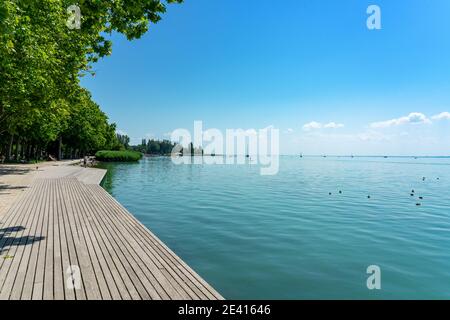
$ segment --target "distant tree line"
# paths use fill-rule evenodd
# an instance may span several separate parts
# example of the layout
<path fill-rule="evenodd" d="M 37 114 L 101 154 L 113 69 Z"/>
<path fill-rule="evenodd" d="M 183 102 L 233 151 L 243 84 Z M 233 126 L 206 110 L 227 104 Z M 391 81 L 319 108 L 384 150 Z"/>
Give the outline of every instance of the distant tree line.
<path fill-rule="evenodd" d="M 119 150 L 129 148 L 129 140 L 127 136 L 115 135 L 116 126 L 108 121 L 108 117 L 93 100 L 90 93 L 80 85 L 80 76 L 95 75 L 91 66 L 101 58 L 111 54 L 113 44 L 104 36 L 116 32 L 123 34 L 130 40 L 139 38 L 147 31 L 150 24 L 158 22 L 166 9 L 166 3 L 183 2 L 179 0 L 153 1 L 130 1 L 118 0 L 114 1 L 70 0 L 0 0 L 0 160 L 13 161 L 37 159 L 44 159 L 52 156 L 56 158 L 72 158 L 94 153 L 98 150 Z M 73 15 L 67 9 L 75 3 L 81 11 L 81 28 L 71 28 L 68 24 Z"/>
<path fill-rule="evenodd" d="M 147 141 L 146 139 L 142 139 L 141 144 L 134 146 L 131 147 L 132 150 L 141 152 L 142 153 L 150 155 L 169 155 L 171 154 L 174 147 L 175 147 L 175 143 L 172 142 L 168 140 L 156 140 L 152 139 Z"/>
<path fill-rule="evenodd" d="M 183 148 L 179 146 L 175 143 L 168 140 L 157 140 L 153 139 L 149 140 L 145 139 L 142 139 L 141 144 L 131 147 L 132 150 L 140 152 L 149 155 L 163 155 L 170 156 L 174 151 L 178 150 L 176 153 L 181 156 L 192 155 L 203 155 L 203 149 L 199 147 L 195 147 L 191 142 L 187 147 Z M 176 150 L 175 147 L 179 147 Z"/>

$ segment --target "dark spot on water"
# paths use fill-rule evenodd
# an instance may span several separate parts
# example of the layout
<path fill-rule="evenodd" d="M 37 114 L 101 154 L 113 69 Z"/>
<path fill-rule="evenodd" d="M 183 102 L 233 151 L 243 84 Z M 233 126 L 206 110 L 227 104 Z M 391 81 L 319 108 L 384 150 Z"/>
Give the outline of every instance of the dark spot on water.
<path fill-rule="evenodd" d="M 342 191 L 339 191 L 340 194 L 342 194 Z"/>
<path fill-rule="evenodd" d="M 419 197 L 420 200 L 423 200 L 423 197 Z"/>
<path fill-rule="evenodd" d="M 421 203 L 416 203 L 416 206 L 421 206 Z"/>

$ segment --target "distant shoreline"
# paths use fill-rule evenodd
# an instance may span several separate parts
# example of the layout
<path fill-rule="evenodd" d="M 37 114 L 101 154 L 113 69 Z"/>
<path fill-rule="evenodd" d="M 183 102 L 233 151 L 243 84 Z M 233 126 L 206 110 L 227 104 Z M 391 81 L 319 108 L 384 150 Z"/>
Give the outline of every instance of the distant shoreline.
<path fill-rule="evenodd" d="M 450 155 L 448 156 L 414 156 L 408 155 L 404 156 L 396 155 L 352 155 L 301 155 L 303 156 L 292 154 L 282 154 L 279 156 L 286 157 L 297 157 L 302 158 L 300 157 L 309 158 L 401 158 L 424 159 L 428 159 L 432 158 L 437 159 L 450 159 Z M 144 154 L 144 157 L 152 158 L 153 157 L 171 157 L 171 154 Z M 228 155 L 217 154 L 215 155 L 203 154 L 205 155 L 192 155 L 195 157 L 228 157 Z M 244 157 L 247 155 L 230 155 L 230 157 Z M 250 155 L 255 157 L 256 155 Z"/>
<path fill-rule="evenodd" d="M 381 155 L 331 155 L 304 155 L 301 157 L 319 157 L 324 158 L 322 157 L 341 158 L 411 158 L 415 159 L 432 158 L 446 158 L 450 159 L 450 156 L 411 156 L 387 155 L 389 156 Z M 284 155 L 287 156 L 292 156 L 290 155 Z"/>

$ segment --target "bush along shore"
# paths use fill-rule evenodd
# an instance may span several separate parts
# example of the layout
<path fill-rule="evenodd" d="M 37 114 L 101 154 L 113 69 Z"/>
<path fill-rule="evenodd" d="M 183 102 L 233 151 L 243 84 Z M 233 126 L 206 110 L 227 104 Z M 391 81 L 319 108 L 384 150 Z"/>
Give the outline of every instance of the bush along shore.
<path fill-rule="evenodd" d="M 143 156 L 143 154 L 139 152 L 126 150 L 128 151 L 113 151 L 101 150 L 103 151 L 98 151 L 95 155 L 96 160 L 106 162 L 135 162 L 140 160 Z"/>

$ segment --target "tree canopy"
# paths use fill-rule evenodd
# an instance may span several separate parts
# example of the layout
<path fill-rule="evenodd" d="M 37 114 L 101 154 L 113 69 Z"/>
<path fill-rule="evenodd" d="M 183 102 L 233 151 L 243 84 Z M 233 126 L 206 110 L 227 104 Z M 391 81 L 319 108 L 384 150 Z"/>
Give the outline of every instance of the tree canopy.
<path fill-rule="evenodd" d="M 0 5 L 0 154 L 6 154 L 10 159 L 13 148 L 17 158 L 19 151 L 22 157 L 35 157 L 47 152 L 54 152 L 55 142 L 62 142 L 66 154 L 83 154 L 102 149 L 120 148 L 127 139 L 117 137 L 115 133 L 115 125 L 109 123 L 107 117 L 93 100 L 89 92 L 80 86 L 80 77 L 92 74 L 92 65 L 99 59 L 112 54 L 112 44 L 107 35 L 116 32 L 123 34 L 130 40 L 137 39 L 147 32 L 151 23 L 157 23 L 165 12 L 167 3 L 181 3 L 183 0 L 168 0 L 164 2 L 155 0 L 78 0 L 77 5 L 81 13 L 79 29 L 69 27 L 68 22 L 72 17 L 69 7 L 74 4 L 73 0 L 1 0 Z"/>

